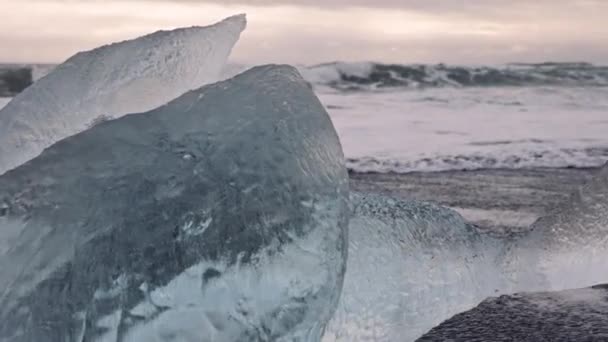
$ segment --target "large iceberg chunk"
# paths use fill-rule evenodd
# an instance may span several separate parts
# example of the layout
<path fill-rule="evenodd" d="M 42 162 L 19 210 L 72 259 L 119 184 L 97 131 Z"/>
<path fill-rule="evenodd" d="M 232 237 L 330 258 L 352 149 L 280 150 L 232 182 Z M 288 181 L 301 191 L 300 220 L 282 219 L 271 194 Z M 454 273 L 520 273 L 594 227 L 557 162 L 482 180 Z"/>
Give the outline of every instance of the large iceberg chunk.
<path fill-rule="evenodd" d="M 506 271 L 514 280 L 514 286 L 521 291 L 560 290 L 583 287 L 608 282 L 608 166 L 604 166 L 590 181 L 573 194 L 571 200 L 555 210 L 552 214 L 538 220 L 529 233 L 512 243 L 506 261 Z"/>
<path fill-rule="evenodd" d="M 338 302 L 345 269 L 347 249 L 348 181 L 339 140 L 326 111 L 296 70 L 286 66 L 256 67 L 230 80 L 194 90 L 153 111 L 105 122 L 53 145 L 36 158 L 0 176 L 0 341 L 22 342 L 93 341 L 318 341 Z"/>
<path fill-rule="evenodd" d="M 108 45 L 76 54 L 17 96 L 0 111 L 0 174 L 38 155 L 45 148 L 63 138 L 75 134 L 100 121 L 111 118 L 116 118 L 128 113 L 143 112 L 157 107 L 188 91 L 218 80 L 221 71 L 233 47 L 246 25 L 245 15 L 240 15 L 228 18 L 212 26 L 183 28 L 170 31 L 160 31 L 136 39 Z"/>
<path fill-rule="evenodd" d="M 359 341 L 412 341 L 437 324 L 457 313 L 471 308 L 487 297 L 504 288 L 505 283 L 497 266 L 501 255 L 500 243 L 489 236 L 479 234 L 476 228 L 469 225 L 454 211 L 427 203 L 401 200 L 379 195 L 361 194 L 351 194 L 353 214 L 350 220 L 349 239 L 349 252 L 344 286 L 340 303 L 323 339 L 327 342 L 338 341 L 350 342 Z"/>

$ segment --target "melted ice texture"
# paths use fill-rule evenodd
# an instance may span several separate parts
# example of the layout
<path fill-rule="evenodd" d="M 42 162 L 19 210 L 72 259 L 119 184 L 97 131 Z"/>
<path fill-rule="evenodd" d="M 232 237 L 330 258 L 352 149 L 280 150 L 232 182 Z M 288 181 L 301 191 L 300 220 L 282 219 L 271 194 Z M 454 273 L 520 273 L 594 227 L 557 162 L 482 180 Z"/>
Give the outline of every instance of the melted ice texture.
<path fill-rule="evenodd" d="M 162 105 L 187 91 L 218 80 L 219 74 L 233 47 L 246 25 L 245 15 L 238 15 L 224 20 L 212 26 L 183 28 L 170 31 L 160 31 L 135 39 L 103 46 L 90 51 L 81 52 L 70 58 L 17 96 L 0 111 L 0 174 L 35 157 L 45 148 L 61 139 L 79 132 L 99 122 L 131 113 L 146 111 Z"/>
<path fill-rule="evenodd" d="M 497 266 L 497 259 L 501 253 L 500 242 L 481 234 L 473 227 L 469 225 L 454 211 L 428 203 L 400 200 L 380 195 L 360 194 L 351 194 L 353 213 L 349 227 L 349 254 L 343 291 L 339 306 L 323 338 L 324 342 L 345 341 L 412 341 L 445 319 L 464 310 L 470 309 L 480 301 L 498 291 L 506 290 L 507 283 Z"/>
<path fill-rule="evenodd" d="M 529 234 L 511 243 L 506 261 L 507 271 L 515 276 L 514 281 L 515 285 L 526 290 L 560 290 L 584 287 L 608 282 L 608 165 L 605 165 L 591 181 L 573 194 L 570 202 L 558 208 L 551 214 L 538 220 L 533 226 Z"/>

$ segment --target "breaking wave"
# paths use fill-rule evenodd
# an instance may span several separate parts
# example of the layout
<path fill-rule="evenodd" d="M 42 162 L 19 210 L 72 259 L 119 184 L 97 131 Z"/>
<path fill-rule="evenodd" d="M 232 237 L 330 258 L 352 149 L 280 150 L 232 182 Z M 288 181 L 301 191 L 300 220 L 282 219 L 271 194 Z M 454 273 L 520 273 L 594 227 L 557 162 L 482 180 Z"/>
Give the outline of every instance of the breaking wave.
<path fill-rule="evenodd" d="M 416 88 L 427 87 L 466 87 L 560 85 L 567 86 L 608 86 L 608 66 L 598 66 L 587 63 L 551 63 L 531 64 L 515 63 L 497 67 L 485 66 L 474 67 L 464 66 L 452 66 L 443 64 L 431 65 L 414 64 L 410 65 L 370 63 L 357 63 L 335 62 L 300 69 L 306 78 L 315 85 L 323 85 L 342 90 L 362 90 L 404 87 Z"/>
<path fill-rule="evenodd" d="M 576 168 L 597 167 L 603 165 L 608 157 L 608 148 L 598 148 L 581 149 L 565 148 L 554 150 L 531 151 L 514 154 L 466 154 L 425 157 L 411 160 L 385 159 L 373 157 L 347 158 L 347 166 L 350 172 L 371 173 L 397 173 L 420 172 L 429 172 L 453 170 L 502 169 L 547 168 Z"/>

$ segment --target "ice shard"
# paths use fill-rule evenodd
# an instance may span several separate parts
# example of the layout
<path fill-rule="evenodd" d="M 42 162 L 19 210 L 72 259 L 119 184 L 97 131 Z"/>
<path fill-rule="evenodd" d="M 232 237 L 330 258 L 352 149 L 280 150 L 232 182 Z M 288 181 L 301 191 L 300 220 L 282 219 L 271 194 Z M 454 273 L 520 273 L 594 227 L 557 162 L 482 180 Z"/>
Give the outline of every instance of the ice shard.
<path fill-rule="evenodd" d="M 514 286 L 520 291 L 560 290 L 584 287 L 608 282 L 608 166 L 604 166 L 590 181 L 573 194 L 571 200 L 565 203 L 551 214 L 538 220 L 529 233 L 512 243 L 506 261 L 506 271 L 514 281 Z"/>
<path fill-rule="evenodd" d="M 192 91 L 163 106 L 143 114 L 133 114 L 105 122 L 54 144 L 39 156 L 0 177 L 0 341 L 23 342 L 118 341 L 318 341 L 337 304 L 343 280 L 347 251 L 348 183 L 341 147 L 330 119 L 310 88 L 294 68 L 286 66 L 261 66 L 230 79 Z"/>
<path fill-rule="evenodd" d="M 170 31 L 160 31 L 135 39 L 108 45 L 74 55 L 17 96 L 0 111 L 0 174 L 40 154 L 43 149 L 66 137 L 77 133 L 98 122 L 127 114 L 151 110 L 189 91 L 218 80 L 222 69 L 232 49 L 246 25 L 245 15 L 238 15 L 224 20 L 212 26 L 183 28 Z"/>
<path fill-rule="evenodd" d="M 498 266 L 502 249 L 499 241 L 479 233 L 475 227 L 469 225 L 454 211 L 428 203 L 402 200 L 380 195 L 350 193 L 353 212 L 350 220 L 348 261 L 342 296 L 336 313 L 329 325 L 323 342 L 342 341 L 373 341 L 377 342 L 412 341 L 437 324 L 459 312 L 472 308 L 482 300 L 505 287 Z"/>

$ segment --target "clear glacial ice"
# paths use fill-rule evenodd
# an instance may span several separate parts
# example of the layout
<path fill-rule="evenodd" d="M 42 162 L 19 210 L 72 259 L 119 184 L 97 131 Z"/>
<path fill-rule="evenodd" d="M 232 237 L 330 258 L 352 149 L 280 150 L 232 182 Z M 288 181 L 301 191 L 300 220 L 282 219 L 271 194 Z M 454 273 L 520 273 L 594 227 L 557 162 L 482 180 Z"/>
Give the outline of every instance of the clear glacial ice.
<path fill-rule="evenodd" d="M 74 55 L 17 96 L 0 111 L 0 174 L 35 157 L 44 149 L 61 139 L 79 132 L 99 122 L 126 114 L 147 111 L 162 105 L 188 91 L 218 80 L 223 66 L 246 24 L 245 15 L 238 15 L 224 20 L 212 26 L 183 28 L 170 31 L 160 31 L 138 38 L 108 45 Z"/>
<path fill-rule="evenodd" d="M 0 177 L 0 341 L 23 342 L 114 341 L 318 341 L 337 305 L 342 285 L 347 253 L 348 181 L 339 140 L 326 111 L 296 70 L 287 66 L 264 66 L 255 68 L 229 80 L 191 91 L 158 109 L 107 121 L 52 145 L 37 157 Z"/>
<path fill-rule="evenodd" d="M 512 277 L 516 286 L 527 291 L 561 290 L 585 287 L 608 282 L 608 165 L 604 165 L 593 179 L 573 194 L 570 201 L 557 208 L 550 214 L 533 224 L 529 233 L 509 243 L 508 257 L 505 261 L 506 270 Z"/>
<path fill-rule="evenodd" d="M 340 303 L 323 339 L 324 342 L 345 341 L 412 341 L 445 319 L 470 308 L 497 291 L 504 291 L 507 283 L 497 266 L 502 253 L 499 241 L 479 233 L 476 229 L 465 222 L 460 215 L 453 211 L 430 203 L 402 200 L 381 195 L 351 193 L 352 214 L 349 226 L 349 251 L 346 274 Z"/>

